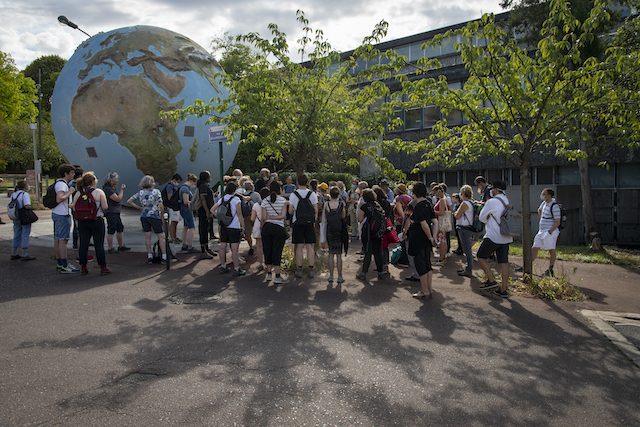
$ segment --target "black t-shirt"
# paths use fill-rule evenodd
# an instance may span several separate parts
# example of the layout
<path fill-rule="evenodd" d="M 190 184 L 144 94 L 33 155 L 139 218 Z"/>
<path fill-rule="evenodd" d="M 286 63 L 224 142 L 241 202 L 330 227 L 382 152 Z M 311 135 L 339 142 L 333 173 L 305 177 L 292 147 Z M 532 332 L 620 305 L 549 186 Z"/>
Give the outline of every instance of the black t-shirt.
<path fill-rule="evenodd" d="M 266 183 L 264 179 L 261 177 L 259 177 L 255 182 L 254 187 L 254 191 L 259 194 L 261 189 L 266 187 Z"/>
<path fill-rule="evenodd" d="M 432 206 L 429 202 L 425 200 L 416 204 L 410 217 L 412 223 L 409 230 L 409 246 L 414 249 L 418 246 L 423 245 L 428 247 L 432 246 L 420 224 L 422 221 L 426 221 L 429 227 L 431 226 L 431 222 L 436 216 Z M 413 255 L 417 251 L 413 250 L 408 254 Z"/>
<path fill-rule="evenodd" d="M 213 192 L 211 189 L 207 184 L 208 183 L 202 183 L 198 186 L 199 196 L 205 195 L 206 197 L 205 199 L 207 206 L 205 207 L 208 211 L 214 204 Z"/>
<path fill-rule="evenodd" d="M 385 217 L 388 218 L 393 219 L 393 210 L 389 202 L 385 199 L 386 200 L 379 200 L 378 202 L 382 208 L 385 213 Z"/>

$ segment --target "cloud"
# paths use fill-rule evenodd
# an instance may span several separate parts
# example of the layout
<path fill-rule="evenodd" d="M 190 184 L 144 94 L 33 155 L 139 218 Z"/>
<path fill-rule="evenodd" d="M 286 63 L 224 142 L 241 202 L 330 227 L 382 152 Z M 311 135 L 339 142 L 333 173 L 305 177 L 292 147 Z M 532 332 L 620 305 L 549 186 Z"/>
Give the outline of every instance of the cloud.
<path fill-rule="evenodd" d="M 57 16 L 64 15 L 91 35 L 133 25 L 152 25 L 168 29 L 185 35 L 209 51 L 212 38 L 227 31 L 232 35 L 258 32 L 262 37 L 269 38 L 268 23 L 276 23 L 281 31 L 287 34 L 292 57 L 296 58 L 298 47 L 295 42 L 302 34 L 301 26 L 296 20 L 296 10 L 303 10 L 313 30 L 322 29 L 325 37 L 335 49 L 343 51 L 353 50 L 381 19 L 386 19 L 390 25 L 387 40 L 398 38 L 479 17 L 481 12 L 500 12 L 497 0 L 483 0 L 471 2 L 454 0 L 444 3 L 428 3 L 405 0 L 398 0 L 391 5 L 387 0 L 355 0 L 347 2 L 340 0 L 264 1 L 246 0 L 227 1 L 215 0 L 108 0 L 81 1 L 77 0 L 59 0 L 55 2 L 48 0 L 3 0 L 0 4 L 0 13 L 4 21 L 0 33 L 0 50 L 11 55 L 20 69 L 41 55 L 57 54 L 67 60 L 86 36 L 79 31 L 58 25 Z"/>

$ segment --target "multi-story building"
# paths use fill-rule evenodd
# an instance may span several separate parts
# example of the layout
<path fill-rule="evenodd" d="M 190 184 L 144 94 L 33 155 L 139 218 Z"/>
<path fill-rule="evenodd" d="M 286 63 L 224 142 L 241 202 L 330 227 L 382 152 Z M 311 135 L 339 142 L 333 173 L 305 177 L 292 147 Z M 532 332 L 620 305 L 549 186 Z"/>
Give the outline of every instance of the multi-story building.
<path fill-rule="evenodd" d="M 640 245 L 640 151 L 633 152 L 612 145 L 605 158 L 609 165 L 607 169 L 596 166 L 602 159 L 594 159 L 590 169 L 591 181 L 598 228 L 603 243 L 626 245 Z M 542 189 L 549 187 L 555 190 L 558 202 L 562 203 L 568 213 L 567 228 L 561 233 L 560 242 L 566 244 L 584 243 L 580 178 L 577 164 L 552 155 L 537 155 L 532 160 L 531 216 L 533 233 L 537 232 L 539 196 Z M 436 166 L 424 168 L 417 174 L 411 174 L 412 169 L 420 160 L 419 155 L 412 156 L 398 153 L 392 153 L 386 157 L 399 169 L 406 173 L 410 179 L 423 181 L 428 184 L 434 181 L 447 183 L 450 193 L 456 192 L 463 184 L 473 185 L 474 178 L 481 174 L 490 182 L 499 178 L 507 182 L 509 199 L 514 206 L 514 212 L 521 212 L 520 199 L 520 177 L 518 168 L 502 157 L 486 158 L 465 164 L 455 169 Z M 423 44 L 437 34 L 467 26 L 465 22 L 454 25 L 378 44 L 376 48 L 383 52 L 391 49 L 408 58 L 408 65 L 399 71 L 412 79 L 421 79 L 424 75 L 415 74 L 417 61 L 423 57 L 437 58 L 443 67 L 430 76 L 445 75 L 451 88 L 464 90 L 464 84 L 468 74 L 454 45 L 458 40 L 451 38 L 444 41 L 440 47 L 422 49 Z M 396 111 L 397 116 L 402 119 L 404 125 L 388 132 L 383 138 L 388 139 L 397 138 L 416 141 L 429 137 L 432 128 L 441 117 L 438 106 L 432 105 Z M 462 114 L 454 111 L 446 117 L 449 125 L 461 125 L 465 119 Z M 400 90 L 400 83 L 390 79 L 387 84 L 392 93 Z M 372 64 L 361 61 L 352 72 L 356 73 Z M 496 15 L 496 21 L 506 21 L 509 12 Z M 515 213 L 515 230 L 520 230 L 519 215 Z M 354 55 L 352 51 L 341 54 L 344 59 Z M 388 60 L 382 56 L 377 62 Z"/>

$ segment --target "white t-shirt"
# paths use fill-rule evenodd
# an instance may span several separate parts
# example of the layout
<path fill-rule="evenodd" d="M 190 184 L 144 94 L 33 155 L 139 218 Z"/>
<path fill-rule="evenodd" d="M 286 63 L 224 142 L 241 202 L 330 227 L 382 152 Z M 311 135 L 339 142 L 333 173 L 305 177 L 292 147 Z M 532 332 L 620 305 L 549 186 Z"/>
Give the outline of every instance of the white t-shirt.
<path fill-rule="evenodd" d="M 500 193 L 498 195 L 488 200 L 485 204 L 479 216 L 480 221 L 486 224 L 486 233 L 484 237 L 490 239 L 493 243 L 500 244 L 505 244 L 513 242 L 513 238 L 510 236 L 503 236 L 500 232 L 499 220 L 501 222 L 501 216 L 505 208 L 503 204 L 497 199 L 502 199 L 508 206 L 509 202 L 504 194 Z"/>
<path fill-rule="evenodd" d="M 17 204 L 19 210 L 20 209 L 27 205 L 31 205 L 30 196 L 26 191 L 22 190 L 19 190 L 13 194 L 10 198 L 12 200 L 17 200 Z"/>
<path fill-rule="evenodd" d="M 71 216 L 71 210 L 69 207 L 69 197 L 53 208 L 51 212 L 58 215 L 65 216 Z M 54 188 L 56 192 L 56 195 L 61 191 L 65 193 L 69 192 L 69 187 L 67 183 L 63 180 L 58 180 L 55 184 Z"/>
<path fill-rule="evenodd" d="M 235 195 L 225 194 L 222 199 L 222 201 L 227 201 L 233 198 L 234 199 L 230 203 L 230 208 L 233 219 L 229 226 L 226 228 L 236 229 L 240 229 L 241 227 L 239 219 L 235 211 L 238 211 L 241 217 L 242 214 L 240 206 L 240 198 Z"/>
<path fill-rule="evenodd" d="M 260 238 L 260 231 L 262 212 L 262 208 L 260 204 L 261 203 L 255 203 L 252 207 L 252 211 L 255 211 L 257 216 L 253 224 L 252 233 L 252 237 L 256 238 Z"/>
<path fill-rule="evenodd" d="M 296 222 L 297 218 L 296 219 L 297 208 L 299 201 L 298 197 L 296 195 L 296 191 L 302 198 L 306 198 L 308 193 L 311 192 L 309 199 L 312 205 L 318 205 L 318 199 L 316 194 L 310 190 L 302 189 L 298 189 L 290 195 L 289 200 L 290 204 L 293 206 L 294 210 L 292 221 L 294 223 Z"/>

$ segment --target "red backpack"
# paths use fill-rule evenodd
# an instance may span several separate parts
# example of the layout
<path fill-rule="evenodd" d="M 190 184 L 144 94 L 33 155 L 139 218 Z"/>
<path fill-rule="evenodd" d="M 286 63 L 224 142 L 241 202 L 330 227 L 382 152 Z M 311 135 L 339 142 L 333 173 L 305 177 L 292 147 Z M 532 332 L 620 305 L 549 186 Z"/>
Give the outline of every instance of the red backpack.
<path fill-rule="evenodd" d="M 92 194 L 93 188 L 89 188 L 81 191 L 79 200 L 75 203 L 74 210 L 74 216 L 76 220 L 81 221 L 95 221 L 97 218 L 97 214 L 98 208 L 94 198 Z"/>

